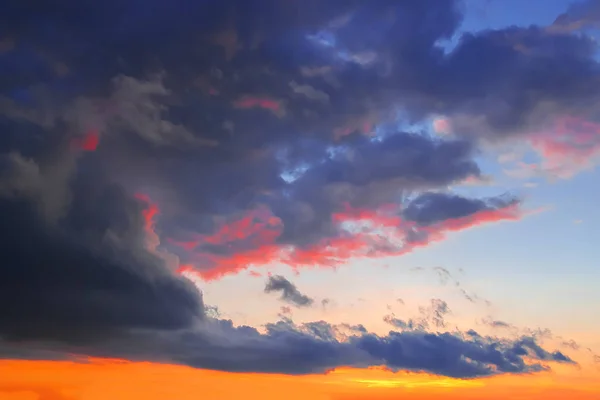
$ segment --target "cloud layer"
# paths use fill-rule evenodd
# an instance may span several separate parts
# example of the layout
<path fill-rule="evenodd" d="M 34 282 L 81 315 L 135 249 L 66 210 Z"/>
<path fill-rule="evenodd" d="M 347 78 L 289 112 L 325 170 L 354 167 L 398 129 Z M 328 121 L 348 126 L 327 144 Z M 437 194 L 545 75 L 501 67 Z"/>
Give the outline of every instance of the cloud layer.
<path fill-rule="evenodd" d="M 462 377 L 543 370 L 545 361 L 570 362 L 564 355 L 545 351 L 530 338 L 507 341 L 475 335 L 428 333 L 408 329 L 382 337 L 351 329 L 343 340 L 337 328 L 325 323 L 297 326 L 286 320 L 267 327 L 266 333 L 206 316 L 201 294 L 186 276 L 216 279 L 260 264 L 283 263 L 298 269 L 310 266 L 338 267 L 353 258 L 402 255 L 478 224 L 520 219 L 524 214 L 521 198 L 505 193 L 474 199 L 451 191 L 455 185 L 484 177 L 477 162 L 482 146 L 517 143 L 528 145 L 542 157 L 537 167 L 563 178 L 594 165 L 598 154 L 598 70 L 595 42 L 578 31 L 591 23 L 571 9 L 551 27 L 515 27 L 464 34 L 449 53 L 441 44 L 454 36 L 462 20 L 459 4 L 453 0 L 391 1 L 183 1 L 110 1 L 74 1 L 32 10 L 17 1 L 0 5 L 0 252 L 5 257 L 0 270 L 0 336 L 5 342 L 60 342 L 64 351 L 78 345 L 91 354 L 163 360 L 202 367 L 238 371 L 308 373 L 345 365 L 362 366 L 379 364 Z M 265 291 L 281 291 L 284 300 L 300 306 L 313 303 L 287 280 L 272 276 Z M 442 327 L 446 304 L 432 304 L 433 325 Z M 438 133 L 404 126 L 430 126 L 435 118 Z"/>

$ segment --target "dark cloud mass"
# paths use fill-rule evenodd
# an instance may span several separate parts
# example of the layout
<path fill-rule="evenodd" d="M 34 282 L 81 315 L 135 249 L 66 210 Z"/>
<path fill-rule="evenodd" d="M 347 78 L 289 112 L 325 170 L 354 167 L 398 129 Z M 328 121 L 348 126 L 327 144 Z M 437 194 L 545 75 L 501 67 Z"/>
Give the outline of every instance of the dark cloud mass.
<path fill-rule="evenodd" d="M 298 327 L 285 318 L 262 333 L 206 314 L 201 294 L 188 279 L 192 271 L 208 281 L 274 260 L 294 266 L 339 266 L 350 258 L 401 255 L 480 223 L 519 219 L 521 200 L 507 194 L 478 200 L 453 193 L 453 185 L 482 177 L 477 161 L 482 143 L 519 141 L 531 144 L 550 163 L 573 156 L 579 163 L 590 158 L 600 141 L 570 126 L 596 126 L 599 82 L 595 43 L 577 28 L 592 23 L 573 8 L 550 27 L 509 28 L 464 34 L 449 53 L 441 42 L 453 38 L 461 22 L 460 3 L 450 0 L 397 1 L 159 0 L 53 1 L 5 0 L 0 8 L 0 285 L 0 337 L 7 346 L 58 343 L 56 349 L 94 354 L 168 361 L 221 370 L 307 373 L 344 365 L 385 365 L 462 377 L 542 370 L 546 361 L 570 361 L 560 353 L 547 353 L 531 340 L 508 342 L 483 337 L 418 332 L 408 323 L 391 323 L 403 330 L 381 337 L 346 326 L 346 337 L 327 322 Z M 264 290 L 281 292 L 285 301 L 301 306 L 314 302 L 287 280 L 273 276 Z M 430 306 L 430 324 L 443 327 L 448 307 L 442 302 Z M 445 135 L 405 126 L 430 126 L 435 118 Z M 538 363 L 526 364 L 526 355 Z"/>
<path fill-rule="evenodd" d="M 3 256 L 3 265 L 0 271 L 0 336 L 13 340 L 32 339 L 81 340 L 98 339 L 107 334 L 119 334 L 124 330 L 136 328 L 157 329 L 176 329 L 188 326 L 203 316 L 202 298 L 190 283 L 166 269 L 162 260 L 144 248 L 142 211 L 144 206 L 141 202 L 128 196 L 119 187 L 96 181 L 93 186 L 76 178 L 70 186 L 70 205 L 58 223 L 44 220 L 38 202 L 46 200 L 37 198 L 38 193 L 32 192 L 29 198 L 0 197 L 0 252 Z"/>
<path fill-rule="evenodd" d="M 335 325 L 320 321 L 299 325 L 286 318 L 276 323 L 267 325 L 264 334 L 252 327 L 244 326 L 235 327 L 230 320 L 209 319 L 198 329 L 171 332 L 168 336 L 146 331 L 137 332 L 129 337 L 121 337 L 95 346 L 88 351 L 95 356 L 118 356 L 138 360 L 168 362 L 224 371 L 299 374 L 323 373 L 337 366 L 365 367 L 383 364 L 393 370 L 422 371 L 459 378 L 472 378 L 505 373 L 529 373 L 548 370 L 547 362 L 574 364 L 572 360 L 560 352 L 549 352 L 541 348 L 533 337 L 524 336 L 511 340 L 499 340 L 495 338 L 482 336 L 473 331 L 466 333 L 430 333 L 420 328 L 411 328 L 400 332 L 392 331 L 383 336 L 370 333 L 363 326 Z M 21 357 L 32 357 L 29 348 L 23 350 Z"/>

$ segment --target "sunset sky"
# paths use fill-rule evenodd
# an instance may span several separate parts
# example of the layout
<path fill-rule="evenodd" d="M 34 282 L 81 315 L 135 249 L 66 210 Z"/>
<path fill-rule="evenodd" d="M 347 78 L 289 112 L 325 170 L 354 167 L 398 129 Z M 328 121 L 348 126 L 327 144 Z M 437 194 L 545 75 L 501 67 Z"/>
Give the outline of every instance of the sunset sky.
<path fill-rule="evenodd" d="M 389 400 L 396 399 L 600 399 L 600 248 L 598 240 L 600 185 L 600 0 L 50 0 L 7 0 L 0 3 L 0 275 L 0 400 L 239 399 Z"/>

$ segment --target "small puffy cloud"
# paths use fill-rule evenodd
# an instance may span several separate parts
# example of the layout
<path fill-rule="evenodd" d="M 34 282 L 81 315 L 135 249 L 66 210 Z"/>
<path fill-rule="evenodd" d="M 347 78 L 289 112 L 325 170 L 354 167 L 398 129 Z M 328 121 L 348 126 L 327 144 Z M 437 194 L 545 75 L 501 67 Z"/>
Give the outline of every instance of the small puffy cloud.
<path fill-rule="evenodd" d="M 311 306 L 315 300 L 301 293 L 295 285 L 282 276 L 276 275 L 278 276 L 270 276 L 264 289 L 265 293 L 281 292 L 281 299 L 294 305 L 300 307 L 304 307 Z"/>

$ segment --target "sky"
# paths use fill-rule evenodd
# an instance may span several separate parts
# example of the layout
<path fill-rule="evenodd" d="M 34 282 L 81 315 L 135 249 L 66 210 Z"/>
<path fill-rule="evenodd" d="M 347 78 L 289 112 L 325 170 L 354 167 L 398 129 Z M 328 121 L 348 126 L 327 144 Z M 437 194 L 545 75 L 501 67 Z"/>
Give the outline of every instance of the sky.
<path fill-rule="evenodd" d="M 600 198 L 600 64 L 598 44 L 600 0 L 378 0 L 200 0 L 130 0 L 33 2 L 10 0 L 0 4 L 0 390 L 1 400 L 192 399 L 306 399 L 326 400 L 457 399 L 600 399 L 600 280 L 595 230 L 600 221 L 595 199 Z"/>

